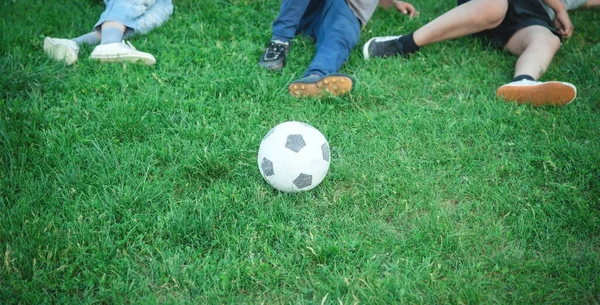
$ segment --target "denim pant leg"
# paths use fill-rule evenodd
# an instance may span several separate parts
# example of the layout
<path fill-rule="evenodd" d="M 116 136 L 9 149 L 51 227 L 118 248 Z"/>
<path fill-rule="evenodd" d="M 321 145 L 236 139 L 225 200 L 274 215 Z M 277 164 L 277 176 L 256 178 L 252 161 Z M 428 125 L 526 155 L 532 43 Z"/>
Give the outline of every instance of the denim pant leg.
<path fill-rule="evenodd" d="M 324 6 L 319 19 L 315 20 L 316 23 L 313 29 L 313 34 L 317 42 L 316 53 L 305 75 L 316 74 L 324 75 L 337 72 L 348 58 L 352 50 L 358 42 L 360 31 L 360 22 L 348 5 L 345 0 L 323 0 Z"/>
<path fill-rule="evenodd" d="M 272 30 L 272 36 L 271 40 L 277 40 L 285 42 L 288 42 L 294 38 L 299 28 L 300 23 L 304 16 L 311 2 L 321 2 L 318 0 L 283 0 L 281 5 L 280 12 L 277 18 L 273 23 Z"/>
<path fill-rule="evenodd" d="M 172 0 L 157 0 L 155 3 L 148 7 L 146 11 L 135 20 L 135 24 L 134 28 L 136 33 L 141 34 L 145 34 L 158 27 L 168 20 L 172 14 L 173 10 Z"/>
<path fill-rule="evenodd" d="M 150 6 L 147 1 L 145 2 L 141 0 L 104 0 L 106 7 L 99 20 L 94 27 L 96 30 L 100 30 L 100 26 L 107 21 L 115 21 L 121 23 L 126 26 L 125 36 L 127 37 L 133 35 L 136 31 L 137 24 L 136 20 L 146 12 Z"/>

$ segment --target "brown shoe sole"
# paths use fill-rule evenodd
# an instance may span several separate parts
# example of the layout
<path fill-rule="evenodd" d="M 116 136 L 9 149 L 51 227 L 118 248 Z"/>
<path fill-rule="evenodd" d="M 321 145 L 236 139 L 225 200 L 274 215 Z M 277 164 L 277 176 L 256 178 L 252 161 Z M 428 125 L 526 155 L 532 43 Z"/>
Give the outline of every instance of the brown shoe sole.
<path fill-rule="evenodd" d="M 561 82 L 546 82 L 541 84 L 532 86 L 517 86 L 505 85 L 500 87 L 497 91 L 497 96 L 502 98 L 507 101 L 514 101 L 520 104 L 532 104 L 536 106 L 544 106 L 546 105 L 561 106 L 568 104 L 576 98 L 576 89 L 573 87 Z"/>
<path fill-rule="evenodd" d="M 352 90 L 353 82 L 350 77 L 339 75 L 330 75 L 322 78 L 318 81 L 314 83 L 307 83 L 295 82 L 290 84 L 288 88 L 291 95 L 298 97 L 304 97 L 308 96 L 312 97 L 321 96 L 327 92 L 333 95 L 339 96 L 347 93 Z"/>

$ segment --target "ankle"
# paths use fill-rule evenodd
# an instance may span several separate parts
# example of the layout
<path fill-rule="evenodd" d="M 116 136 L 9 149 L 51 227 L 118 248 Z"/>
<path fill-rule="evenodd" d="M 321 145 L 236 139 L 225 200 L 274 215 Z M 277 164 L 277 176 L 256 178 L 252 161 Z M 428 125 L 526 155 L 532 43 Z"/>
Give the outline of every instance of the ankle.
<path fill-rule="evenodd" d="M 523 80 L 535 81 L 537 80 L 530 75 L 526 74 L 521 74 L 514 77 L 511 82 L 517 82 Z"/>
<path fill-rule="evenodd" d="M 406 55 L 417 52 L 420 48 L 416 43 L 414 39 L 414 31 L 413 33 L 403 36 L 398 39 L 402 44 L 403 46 L 403 50 L 405 54 Z"/>
<path fill-rule="evenodd" d="M 123 32 L 120 28 L 103 26 L 102 28 L 101 39 L 101 44 L 107 44 L 121 42 L 123 38 L 124 33 Z"/>

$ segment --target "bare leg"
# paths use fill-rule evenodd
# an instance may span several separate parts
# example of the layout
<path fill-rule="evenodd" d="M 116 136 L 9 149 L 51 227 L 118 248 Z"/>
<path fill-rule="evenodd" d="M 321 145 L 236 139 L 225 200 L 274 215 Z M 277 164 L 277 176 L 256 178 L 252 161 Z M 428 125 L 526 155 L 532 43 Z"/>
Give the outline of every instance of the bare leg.
<path fill-rule="evenodd" d="M 456 7 L 428 23 L 413 33 L 402 36 L 395 36 L 375 37 L 369 40 L 363 47 L 363 55 L 365 59 L 374 58 L 378 57 L 382 58 L 400 55 L 406 57 L 413 53 L 418 51 L 420 47 L 437 42 L 456 38 L 498 27 L 504 19 L 508 10 L 508 0 L 473 0 Z"/>
<path fill-rule="evenodd" d="M 417 30 L 413 35 L 415 43 L 419 46 L 423 46 L 429 44 L 472 34 L 497 27 L 503 21 L 508 9 L 508 0 L 474 0 L 460 5 L 449 11 Z"/>
<path fill-rule="evenodd" d="M 531 76 L 536 80 L 546 71 L 554 56 L 560 47 L 560 39 L 546 28 L 542 26 L 531 26 L 522 29 L 515 33 L 504 47 L 510 52 L 515 55 L 519 56 L 515 68 L 515 76 L 526 74 Z"/>
<path fill-rule="evenodd" d="M 536 80 L 546 71 L 554 56 L 560 47 L 560 39 L 544 26 L 531 26 L 522 29 L 515 33 L 510 39 L 505 47 L 511 53 L 519 56 L 515 68 L 515 78 L 511 83 L 501 86 L 497 91 L 497 95 L 508 101 L 515 101 L 518 103 L 530 103 L 537 106 L 546 105 L 550 105 L 561 106 L 570 103 L 576 96 L 576 90 L 575 86 L 569 83 L 555 81 L 545 82 L 532 81 L 529 76 Z"/>
<path fill-rule="evenodd" d="M 124 33 L 126 29 L 126 26 L 121 23 L 114 21 L 107 21 L 103 23 L 102 24 L 101 29 L 103 30 L 108 27 L 117 28 L 119 29 Z"/>
<path fill-rule="evenodd" d="M 587 0 L 583 5 L 584 7 L 589 8 L 597 6 L 600 6 L 600 0 Z"/>

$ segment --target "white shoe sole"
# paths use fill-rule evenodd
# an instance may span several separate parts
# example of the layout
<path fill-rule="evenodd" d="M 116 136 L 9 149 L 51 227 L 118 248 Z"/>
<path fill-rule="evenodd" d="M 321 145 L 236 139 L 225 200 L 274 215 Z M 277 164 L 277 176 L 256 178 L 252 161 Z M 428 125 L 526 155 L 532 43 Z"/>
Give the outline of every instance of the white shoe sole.
<path fill-rule="evenodd" d="M 50 57 L 58 61 L 64 62 L 68 65 L 72 65 L 77 61 L 78 57 L 78 52 L 69 47 L 62 44 L 58 44 L 54 43 L 53 39 L 47 36 L 44 40 L 44 44 L 43 48 L 46 54 Z"/>
<path fill-rule="evenodd" d="M 156 62 L 155 58 L 151 56 L 145 56 L 138 54 L 130 54 L 108 55 L 96 55 L 92 54 L 89 59 L 97 60 L 101 62 L 129 62 L 133 63 L 140 62 L 146 65 L 154 65 Z"/>
<path fill-rule="evenodd" d="M 549 82 L 545 82 L 535 85 L 520 86 L 507 84 L 500 87 L 497 91 L 497 96 L 502 98 L 507 101 L 514 101 L 520 104 L 532 104 L 536 106 L 543 106 L 547 105 L 558 106 L 563 106 L 569 104 L 576 98 L 577 92 L 576 87 L 570 83 L 551 81 Z"/>

